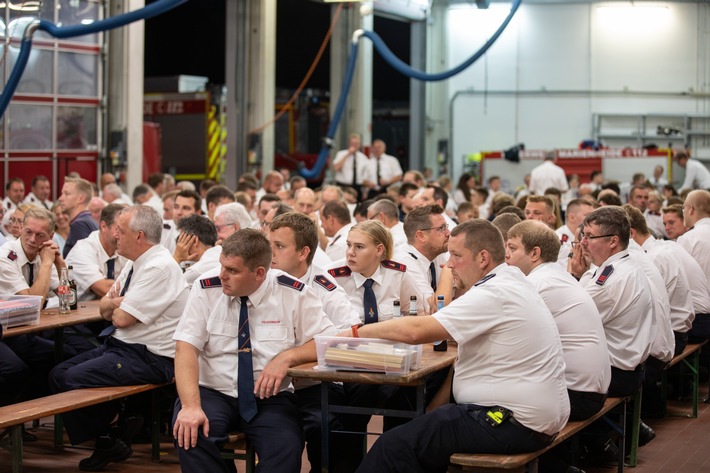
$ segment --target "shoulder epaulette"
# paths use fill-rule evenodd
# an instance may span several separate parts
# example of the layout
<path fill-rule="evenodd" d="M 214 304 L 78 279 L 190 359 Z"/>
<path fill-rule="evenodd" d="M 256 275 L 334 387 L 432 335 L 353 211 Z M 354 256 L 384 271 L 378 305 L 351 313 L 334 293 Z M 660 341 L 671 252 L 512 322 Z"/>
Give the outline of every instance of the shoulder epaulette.
<path fill-rule="evenodd" d="M 8 254 L 8 259 L 12 261 L 16 261 L 17 259 L 17 255 L 14 251 L 10 251 Z"/>
<path fill-rule="evenodd" d="M 567 242 L 569 238 L 567 234 L 563 234 L 561 237 L 561 243 L 563 244 Z"/>
<path fill-rule="evenodd" d="M 305 283 L 285 275 L 281 275 L 277 277 L 277 282 L 281 285 L 286 286 L 299 291 L 302 291 Z"/>
<path fill-rule="evenodd" d="M 203 279 L 200 280 L 200 284 L 202 289 L 212 288 L 216 287 L 220 287 L 222 286 L 220 278 L 216 275 L 215 277 Z"/>
<path fill-rule="evenodd" d="M 328 273 L 332 276 L 337 278 L 338 277 L 342 277 L 349 276 L 352 274 L 352 270 L 347 266 L 344 266 L 340 267 L 328 270 Z"/>
<path fill-rule="evenodd" d="M 329 280 L 329 279 L 322 275 L 316 275 L 314 278 L 314 282 L 320 285 L 330 292 L 331 292 L 337 288 L 336 284 Z"/>
<path fill-rule="evenodd" d="M 401 263 L 400 263 L 390 260 L 383 260 L 381 263 L 382 266 L 386 268 L 396 270 L 402 272 L 406 272 L 407 266 Z"/>
<path fill-rule="evenodd" d="M 604 285 L 609 276 L 613 273 L 614 270 L 613 265 L 609 265 L 604 268 L 604 269 L 595 282 L 598 285 Z"/>
<path fill-rule="evenodd" d="M 495 277 L 496 274 L 494 273 L 490 274 L 489 274 L 484 277 L 476 283 L 475 282 L 474 286 L 479 286 L 483 284 L 494 277 Z"/>
<path fill-rule="evenodd" d="M 165 223 L 164 222 L 163 227 L 166 230 L 170 230 L 171 228 L 171 226 L 169 224 Z"/>

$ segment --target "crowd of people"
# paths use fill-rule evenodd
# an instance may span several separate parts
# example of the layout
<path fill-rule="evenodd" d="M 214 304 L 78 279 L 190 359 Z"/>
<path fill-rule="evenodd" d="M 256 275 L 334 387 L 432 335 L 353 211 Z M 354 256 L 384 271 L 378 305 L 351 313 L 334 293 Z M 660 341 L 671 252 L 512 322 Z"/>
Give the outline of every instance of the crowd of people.
<path fill-rule="evenodd" d="M 538 450 L 550 444 L 568 420 L 588 419 L 600 410 L 608 396 L 628 396 L 643 386 L 643 418 L 665 415 L 660 383 L 664 367 L 688 344 L 709 338 L 710 334 L 710 171 L 683 151 L 673 158 L 687 171 L 680 193 L 664 179 L 663 169 L 653 169 L 651 179 L 639 172 L 628 185 L 605 181 L 600 170 L 585 178 L 569 176 L 549 157 L 513 195 L 501 191 L 501 178 L 491 175 L 484 184 L 471 174 L 463 173 L 456 186 L 446 175 L 432 181 L 416 170 L 403 171 L 382 140 L 374 140 L 369 159 L 361 150 L 360 136 L 351 135 L 348 149 L 336 153 L 333 163 L 336 184 L 311 189 L 305 179 L 283 170 L 240 176 L 236 190 L 206 179 L 198 185 L 157 172 L 127 195 L 110 172 L 102 175 L 97 186 L 79 176 L 67 177 L 54 203 L 48 178 L 36 175 L 26 196 L 23 179 L 10 178 L 5 185 L 0 253 L 0 294 L 41 296 L 44 307 L 56 306 L 60 271 L 70 265 L 80 301 L 98 300 L 103 323 L 85 325 L 66 337 L 63 361 L 56 363 L 52 334 L 14 336 L 0 341 L 0 405 L 84 387 L 176 382 L 177 392 L 171 427 L 183 471 L 235 471 L 234 462 L 222 460 L 220 452 L 232 430 L 244 431 L 259 457 L 258 471 L 300 472 L 304 447 L 313 471 L 321 471 L 321 386 L 287 377 L 288 368 L 316 359 L 315 335 L 374 337 L 415 344 L 455 340 L 459 355 L 453 370 L 434 373 L 427 382 L 428 414 L 408 422 L 385 417 L 385 432 L 365 456 L 358 437 L 333 435 L 330 454 L 332 471 L 445 471 L 451 453 L 514 453 Z M 140 426 L 140 412 L 117 402 L 62 415 L 71 444 L 94 441 L 94 452 L 78 464 L 82 471 L 98 471 L 132 456 L 131 441 Z M 328 385 L 331 403 L 356 406 L 410 407 L 413 393 L 374 385 L 349 383 Z M 605 426 L 594 424 L 585 447 L 588 459 L 616 458 Z M 330 415 L 331 429 L 366 432 L 369 417 L 364 415 Z M 544 457 L 545 471 L 579 472 L 578 466 L 570 466 L 563 447 Z M 656 433 L 642 421 L 640 445 L 653 441 Z M 415 298 L 418 317 L 402 316 Z M 445 306 L 436 310 L 437 296 L 444 296 Z"/>

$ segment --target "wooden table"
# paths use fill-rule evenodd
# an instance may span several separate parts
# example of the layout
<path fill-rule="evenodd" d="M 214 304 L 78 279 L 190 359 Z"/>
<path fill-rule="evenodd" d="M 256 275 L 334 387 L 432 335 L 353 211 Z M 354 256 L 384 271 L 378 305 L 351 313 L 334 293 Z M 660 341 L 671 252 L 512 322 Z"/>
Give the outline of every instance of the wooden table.
<path fill-rule="evenodd" d="M 322 428 L 321 435 L 322 442 L 321 451 L 323 472 L 329 472 L 329 413 L 384 415 L 413 418 L 425 414 L 426 380 L 428 376 L 438 371 L 452 366 L 458 356 L 456 346 L 450 346 L 447 352 L 434 352 L 432 344 L 425 344 L 422 348 L 422 355 L 420 368 L 405 375 L 347 371 L 323 370 L 315 369 L 318 363 L 312 362 L 297 366 L 288 370 L 288 375 L 294 378 L 300 378 L 318 381 L 322 381 L 321 388 Z M 417 405 L 415 411 L 376 408 L 329 405 L 329 392 L 326 382 L 336 382 L 359 383 L 408 387 L 415 387 L 417 391 Z"/>

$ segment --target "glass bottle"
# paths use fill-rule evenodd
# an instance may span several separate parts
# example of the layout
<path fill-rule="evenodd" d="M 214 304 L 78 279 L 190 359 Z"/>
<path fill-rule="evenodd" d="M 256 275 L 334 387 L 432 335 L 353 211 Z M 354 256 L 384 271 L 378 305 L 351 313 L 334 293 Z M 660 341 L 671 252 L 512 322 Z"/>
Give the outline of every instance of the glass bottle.
<path fill-rule="evenodd" d="M 68 267 L 68 276 L 70 291 L 70 310 L 76 310 L 78 302 L 77 291 L 77 286 L 75 281 L 73 277 L 72 270 L 73 268 L 70 264 Z"/>
<path fill-rule="evenodd" d="M 59 314 L 70 314 L 70 300 L 71 296 L 70 289 L 68 273 L 68 269 L 64 266 L 61 270 L 59 284 L 57 291 L 58 295 L 59 303 Z"/>
<path fill-rule="evenodd" d="M 433 347 L 434 351 L 447 351 L 448 343 L 446 339 L 434 342 Z M 443 310 L 444 306 L 444 295 L 437 295 L 437 311 Z"/>

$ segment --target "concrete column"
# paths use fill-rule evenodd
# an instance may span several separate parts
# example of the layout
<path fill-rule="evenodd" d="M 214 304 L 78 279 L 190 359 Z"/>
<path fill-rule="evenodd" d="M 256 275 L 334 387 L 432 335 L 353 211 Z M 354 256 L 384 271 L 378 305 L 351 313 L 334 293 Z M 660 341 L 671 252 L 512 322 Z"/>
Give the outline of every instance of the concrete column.
<path fill-rule="evenodd" d="M 247 119 L 247 99 L 248 95 L 247 64 L 248 51 L 247 42 L 249 0 L 234 0 L 226 2 L 226 36 L 225 79 L 227 94 L 226 114 L 227 118 L 227 155 L 224 179 L 224 184 L 233 189 L 236 188 L 238 176 L 246 171 L 248 144 L 246 139 L 248 132 Z"/>
<path fill-rule="evenodd" d="M 421 170 L 426 166 L 437 169 L 431 161 L 432 155 L 425 150 L 426 102 L 426 83 L 416 79 L 410 79 L 410 119 L 409 148 L 409 168 Z M 427 71 L 427 28 L 424 21 L 411 22 L 410 57 L 410 63 L 412 68 L 422 71 Z"/>
<path fill-rule="evenodd" d="M 143 160 L 143 122 L 144 70 L 144 21 L 132 23 L 126 27 L 113 30 L 109 33 L 109 54 L 108 59 L 110 79 L 108 85 L 108 98 L 109 102 L 108 129 L 114 131 L 125 130 L 127 164 L 126 175 L 126 189 L 129 194 L 134 187 L 142 183 L 145 178 L 142 174 Z M 110 12 L 112 16 L 145 7 L 145 0 L 120 0 L 111 2 Z"/>
<path fill-rule="evenodd" d="M 449 135 L 448 110 L 449 102 L 448 81 L 427 82 L 425 86 L 426 102 L 425 111 L 426 117 L 424 139 L 424 165 L 431 167 L 436 171 L 438 167 L 436 159 L 439 152 L 439 141 L 448 139 Z M 446 0 L 434 0 L 432 5 L 431 14 L 427 21 L 426 48 L 426 67 L 428 72 L 441 72 L 452 66 L 447 64 L 447 38 L 446 34 L 447 4 Z M 451 143 L 449 143 L 449 163 L 448 174 L 457 179 L 462 170 L 452 169 Z"/>

